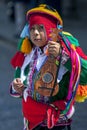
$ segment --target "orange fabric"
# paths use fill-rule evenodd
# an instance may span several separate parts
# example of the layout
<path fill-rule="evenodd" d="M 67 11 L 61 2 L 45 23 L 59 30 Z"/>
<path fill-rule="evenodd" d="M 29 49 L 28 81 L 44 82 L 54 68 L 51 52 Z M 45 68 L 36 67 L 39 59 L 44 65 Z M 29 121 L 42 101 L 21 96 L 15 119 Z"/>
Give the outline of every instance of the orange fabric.
<path fill-rule="evenodd" d="M 79 84 L 75 98 L 75 101 L 78 102 L 84 102 L 87 98 L 87 85 L 84 86 L 80 85 Z"/>
<path fill-rule="evenodd" d="M 77 91 L 77 93 L 75 94 L 82 96 L 87 96 L 87 85 L 81 86 L 83 85 L 79 85 Z"/>

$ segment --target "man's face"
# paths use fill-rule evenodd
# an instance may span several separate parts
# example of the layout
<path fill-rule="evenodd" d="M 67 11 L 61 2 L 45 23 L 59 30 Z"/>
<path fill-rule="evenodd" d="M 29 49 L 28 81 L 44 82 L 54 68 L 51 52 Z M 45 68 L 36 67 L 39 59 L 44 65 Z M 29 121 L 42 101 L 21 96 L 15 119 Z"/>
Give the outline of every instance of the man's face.
<path fill-rule="evenodd" d="M 32 26 L 30 30 L 30 38 L 32 42 L 35 46 L 41 47 L 45 45 L 46 45 L 47 38 L 46 37 L 46 33 L 43 25 L 39 25 L 35 24 L 37 25 Z"/>

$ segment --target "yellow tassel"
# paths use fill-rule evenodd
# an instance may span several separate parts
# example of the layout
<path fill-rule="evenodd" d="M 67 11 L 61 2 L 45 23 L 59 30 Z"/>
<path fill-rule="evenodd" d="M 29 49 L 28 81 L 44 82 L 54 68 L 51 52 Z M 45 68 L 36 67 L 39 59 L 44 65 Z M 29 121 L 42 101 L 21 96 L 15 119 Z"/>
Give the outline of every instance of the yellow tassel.
<path fill-rule="evenodd" d="M 29 54 L 31 52 L 32 48 L 31 44 L 27 36 L 23 41 L 21 48 L 21 52 L 26 53 L 24 54 Z"/>
<path fill-rule="evenodd" d="M 87 96 L 82 96 L 76 95 L 75 97 L 75 101 L 78 102 L 84 102 L 87 98 Z"/>

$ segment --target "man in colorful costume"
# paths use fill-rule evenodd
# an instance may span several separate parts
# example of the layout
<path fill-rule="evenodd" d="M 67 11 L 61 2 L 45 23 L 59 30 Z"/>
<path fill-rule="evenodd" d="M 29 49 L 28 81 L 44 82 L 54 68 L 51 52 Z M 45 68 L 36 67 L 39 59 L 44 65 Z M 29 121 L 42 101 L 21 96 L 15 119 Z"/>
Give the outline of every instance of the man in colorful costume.
<path fill-rule="evenodd" d="M 32 9 L 27 12 L 27 19 L 28 23 L 25 26 L 21 34 L 20 42 L 19 43 L 18 50 L 14 57 L 12 58 L 11 63 L 16 70 L 14 79 L 18 79 L 15 81 L 18 81 L 20 77 L 21 80 L 20 83 L 21 87 L 23 86 L 22 90 L 18 92 L 14 89 L 14 86 L 13 81 L 10 90 L 11 95 L 15 97 L 21 97 L 22 99 L 23 110 L 24 120 L 24 130 L 41 129 L 63 130 L 67 127 L 68 130 L 70 130 L 71 118 L 75 110 L 74 109 L 74 105 L 75 101 L 82 102 L 87 98 L 87 82 L 86 78 L 87 72 L 87 57 L 83 52 L 79 45 L 78 40 L 73 37 L 70 33 L 66 32 L 63 31 L 63 24 L 62 20 L 60 16 L 56 10 L 52 8 L 47 5 L 39 5 L 41 6 Z M 35 89 L 35 83 L 38 79 L 37 76 L 45 62 L 48 57 L 47 49 L 48 45 L 47 44 L 41 48 L 33 46 L 33 43 L 31 42 L 30 35 L 30 31 L 31 27 L 35 24 L 40 24 L 44 25 L 46 32 L 47 41 L 52 40 L 51 37 L 57 35 L 57 41 L 60 43 L 61 47 L 59 55 L 56 58 L 55 63 L 59 68 L 56 81 L 59 87 L 59 91 L 56 95 L 44 96 L 39 94 Z M 56 35 L 56 31 L 57 29 L 57 33 Z"/>

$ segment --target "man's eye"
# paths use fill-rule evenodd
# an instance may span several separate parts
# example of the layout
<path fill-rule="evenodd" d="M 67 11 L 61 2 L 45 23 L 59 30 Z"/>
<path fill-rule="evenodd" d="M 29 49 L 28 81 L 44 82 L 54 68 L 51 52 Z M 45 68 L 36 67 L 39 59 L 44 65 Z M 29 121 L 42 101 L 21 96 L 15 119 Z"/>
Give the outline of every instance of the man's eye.
<path fill-rule="evenodd" d="M 35 27 L 31 27 L 30 31 L 34 31 L 35 29 Z"/>
<path fill-rule="evenodd" d="M 32 27 L 30 31 L 34 31 L 34 27 L 33 29 Z"/>
<path fill-rule="evenodd" d="M 40 25 L 40 28 L 43 29 L 44 29 L 43 25 Z"/>
<path fill-rule="evenodd" d="M 44 27 L 43 25 L 40 25 L 38 29 L 40 30 L 38 31 L 43 31 Z"/>

